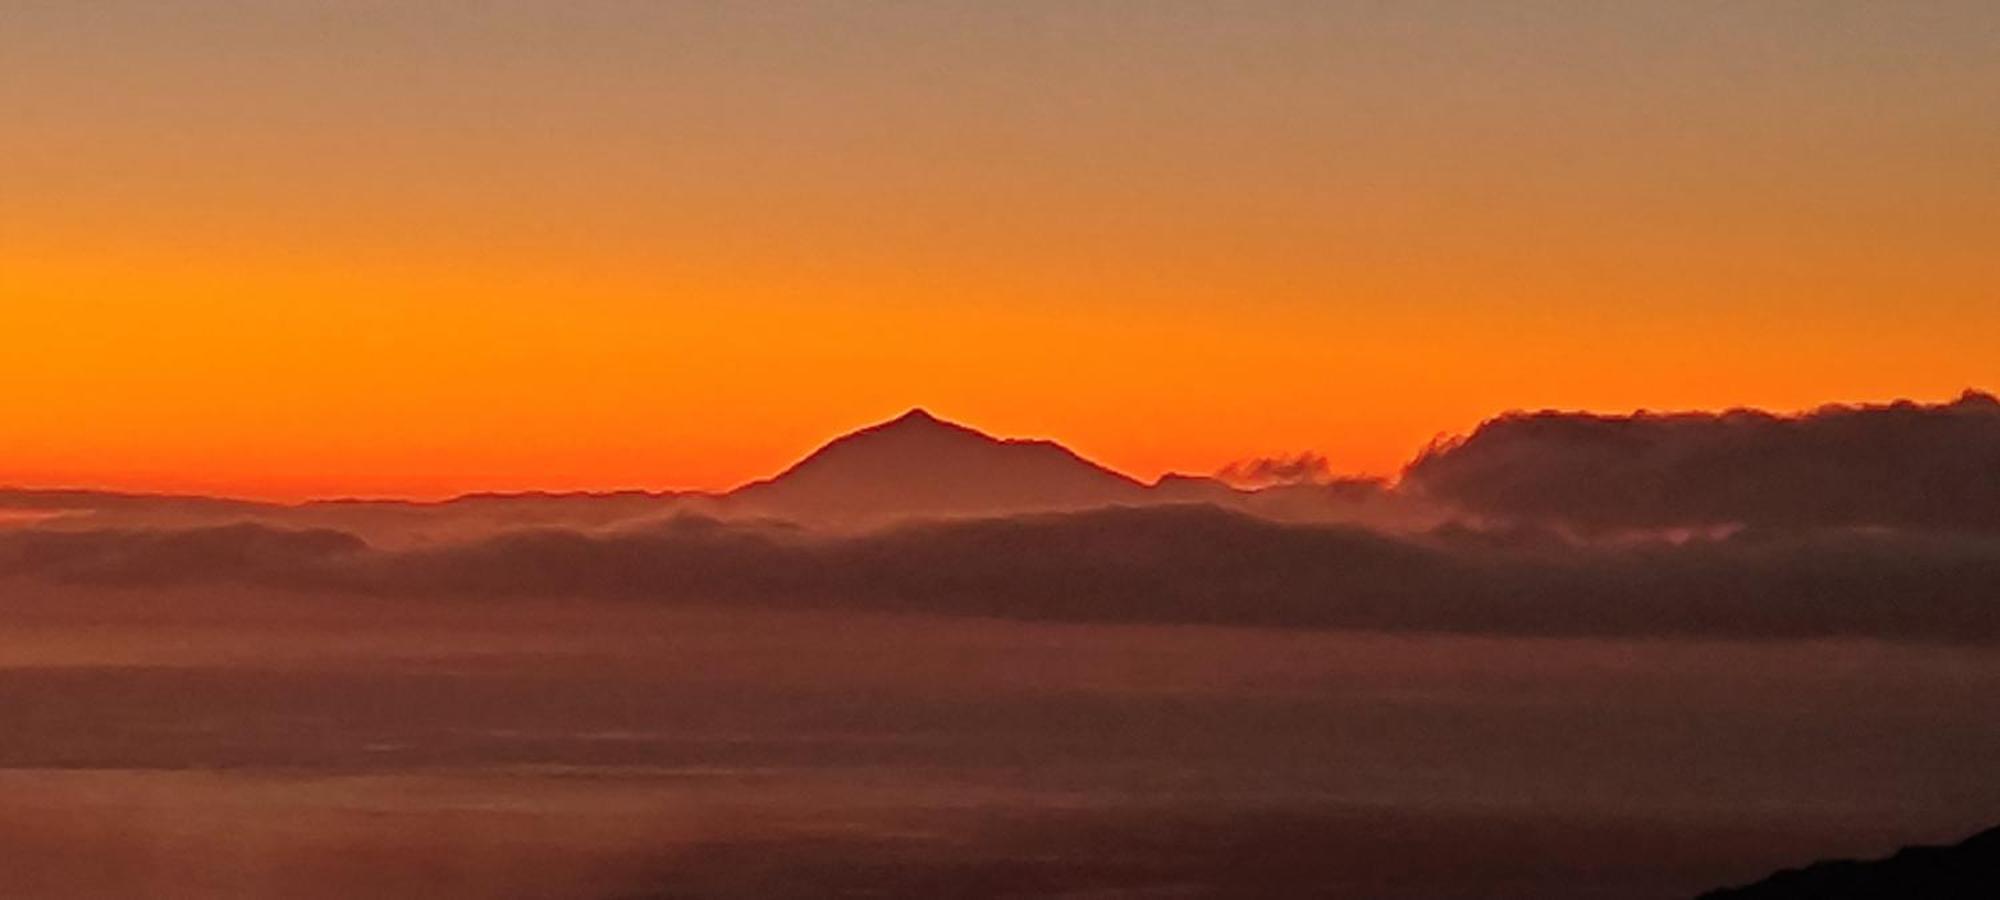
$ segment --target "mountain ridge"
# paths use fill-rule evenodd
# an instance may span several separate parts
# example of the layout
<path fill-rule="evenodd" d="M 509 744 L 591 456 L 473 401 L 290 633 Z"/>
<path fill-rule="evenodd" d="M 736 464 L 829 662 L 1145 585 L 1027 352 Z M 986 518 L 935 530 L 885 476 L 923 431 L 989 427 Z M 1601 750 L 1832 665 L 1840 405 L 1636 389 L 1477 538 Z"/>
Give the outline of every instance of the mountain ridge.
<path fill-rule="evenodd" d="M 1951 846 L 1919 845 L 1905 847 L 1886 858 L 1861 861 L 1847 859 L 1816 862 L 1801 868 L 1783 870 L 1752 884 L 1706 892 L 1695 900 L 1874 900 L 1881 897 L 1902 900 L 1980 900 L 2000 896 L 2000 827 L 1992 827 Z"/>

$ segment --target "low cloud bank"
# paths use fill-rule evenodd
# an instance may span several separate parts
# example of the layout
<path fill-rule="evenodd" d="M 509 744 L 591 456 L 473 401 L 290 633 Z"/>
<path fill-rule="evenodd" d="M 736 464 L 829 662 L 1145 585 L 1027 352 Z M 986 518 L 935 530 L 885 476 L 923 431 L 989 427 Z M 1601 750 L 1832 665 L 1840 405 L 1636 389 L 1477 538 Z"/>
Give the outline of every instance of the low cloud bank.
<path fill-rule="evenodd" d="M 312 579 L 331 581 L 336 572 L 328 567 L 336 561 L 359 561 L 369 556 L 369 546 L 357 536 L 332 529 L 294 530 L 247 523 L 189 528 L 119 528 L 92 530 L 28 528 L 0 531 L 0 577 L 27 577 L 61 582 L 139 587 L 159 587 L 222 581 L 296 586 Z"/>
<path fill-rule="evenodd" d="M 1428 449 L 1406 469 L 1403 488 L 1484 516 L 1562 524 L 1587 529 L 1652 528 L 1733 524 L 1778 527 L 1868 526 L 2000 532 L 2000 399 L 1969 391 L 1953 403 L 1928 405 L 1904 401 L 1882 406 L 1830 406 L 1795 417 L 1755 411 L 1617 416 L 1554 412 L 1510 414 L 1485 423 L 1469 436 Z"/>
<path fill-rule="evenodd" d="M 1697 636 L 1762 639 L 1834 636 L 1980 643 L 2000 641 L 2000 537 L 1840 529 L 1746 530 L 1717 539 L 1579 544 L 1540 531 L 1449 528 L 1410 538 L 1347 527 L 1280 523 L 1202 506 L 1170 506 L 913 524 L 861 535 L 829 536 L 769 523 L 727 523 L 692 516 L 614 531 L 532 529 L 421 549 L 384 550 L 337 530 L 294 531 L 254 525 L 178 530 L 46 531 L 29 528 L 0 533 L 0 578 L 145 587 L 214 583 L 412 597 L 537 596 L 918 612 L 1056 621 L 1213 624 L 1544 635 Z"/>

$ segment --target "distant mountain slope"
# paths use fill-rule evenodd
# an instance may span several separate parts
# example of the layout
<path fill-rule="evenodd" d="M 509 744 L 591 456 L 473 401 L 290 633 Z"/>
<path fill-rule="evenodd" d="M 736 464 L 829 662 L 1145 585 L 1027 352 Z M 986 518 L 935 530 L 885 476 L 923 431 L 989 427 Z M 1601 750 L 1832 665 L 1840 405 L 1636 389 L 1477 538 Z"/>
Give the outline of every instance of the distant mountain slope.
<path fill-rule="evenodd" d="M 780 474 L 727 492 L 655 491 L 473 493 L 445 500 L 323 499 L 292 503 L 77 490 L 0 489 L 0 528 L 34 524 L 66 527 L 181 526 L 215 522 L 258 521 L 289 527 L 332 528 L 354 532 L 372 541 L 401 545 L 437 542 L 496 527 L 610 527 L 689 513 L 721 519 L 782 519 L 809 526 L 875 526 L 913 518 L 979 518 L 1124 506 L 1206 504 L 1279 521 L 1348 523 L 1401 532 L 1425 530 L 1443 520 L 1438 510 L 1404 496 L 1382 481 L 1364 478 L 1240 487 L 1214 477 L 1168 473 L 1150 486 L 1078 455 L 1052 440 L 1001 439 L 915 409 L 895 419 L 836 438 Z"/>
<path fill-rule="evenodd" d="M 1904 848 L 1889 858 L 1869 861 L 1840 860 L 1815 863 L 1804 868 L 1782 871 L 1750 886 L 1707 892 L 1698 900 L 1989 900 L 2000 897 L 2000 827 L 1995 827 L 1952 846 L 1916 846 Z"/>
<path fill-rule="evenodd" d="M 776 477 L 741 487 L 724 498 L 733 510 L 783 517 L 816 520 L 872 520 L 916 515 L 967 516 L 1078 509 L 1147 501 L 1147 490 L 1140 482 L 1084 459 L 1050 440 L 1002 440 L 915 409 L 892 421 L 865 428 L 832 441 Z"/>

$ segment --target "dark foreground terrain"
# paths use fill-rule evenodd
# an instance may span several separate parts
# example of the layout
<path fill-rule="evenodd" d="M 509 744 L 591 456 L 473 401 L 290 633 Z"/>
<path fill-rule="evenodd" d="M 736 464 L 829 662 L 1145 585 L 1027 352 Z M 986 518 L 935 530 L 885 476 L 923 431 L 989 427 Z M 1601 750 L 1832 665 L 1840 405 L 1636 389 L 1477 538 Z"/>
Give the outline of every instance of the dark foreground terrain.
<path fill-rule="evenodd" d="M 1884 859 L 1863 861 L 1847 860 L 1820 862 L 1801 869 L 1787 869 L 1753 885 L 1705 893 L 1702 900 L 1867 900 L 1871 898 L 1903 898 L 1907 900 L 1983 900 L 2000 896 L 2000 828 L 1993 828 L 1952 846 L 1909 846 Z"/>

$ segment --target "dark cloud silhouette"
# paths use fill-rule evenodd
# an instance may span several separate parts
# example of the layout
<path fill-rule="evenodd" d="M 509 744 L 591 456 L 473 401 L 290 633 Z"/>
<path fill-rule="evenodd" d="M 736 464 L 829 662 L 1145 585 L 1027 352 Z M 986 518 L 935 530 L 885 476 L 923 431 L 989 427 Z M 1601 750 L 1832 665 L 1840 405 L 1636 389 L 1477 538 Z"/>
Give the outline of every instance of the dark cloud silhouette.
<path fill-rule="evenodd" d="M 378 549 L 337 531 L 289 531 L 253 525 L 180 531 L 0 532 L 0 574 L 59 581 L 143 585 L 212 581 L 416 597 L 575 596 L 639 601 L 906 611 L 1052 621 L 1209 624 L 1553 635 L 1698 635 L 1749 638 L 1860 637 L 1985 643 L 2000 638 L 2000 537 L 1836 529 L 1746 530 L 1717 539 L 1579 544 L 1545 531 L 1445 528 L 1420 536 L 1391 536 L 1351 527 L 1279 523 L 1206 506 L 1166 506 L 910 524 L 860 535 L 829 535 L 771 523 L 728 523 L 691 516 L 620 530 L 535 529 L 419 549 Z"/>
<path fill-rule="evenodd" d="M 1257 488 L 1278 485 L 1323 483 L 1333 479 L 1331 465 L 1326 457 L 1316 453 L 1307 452 L 1292 456 L 1264 457 L 1235 461 L 1216 471 L 1216 477 L 1225 482 L 1242 487 Z"/>
<path fill-rule="evenodd" d="M 1432 446 L 1405 471 L 1404 488 L 1482 515 L 1556 522 L 1587 529 L 1648 528 L 1738 524 L 1764 526 L 1885 526 L 1902 528 L 2000 530 L 2000 400 L 1970 390 L 1952 404 L 1923 405 L 1905 401 L 1879 406 L 1830 406 L 1796 417 L 1754 411 L 1608 416 L 1555 412 L 1510 414 L 1485 423 L 1468 437 Z"/>

